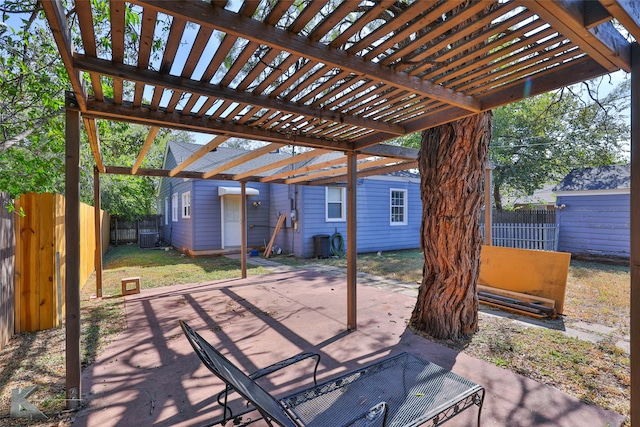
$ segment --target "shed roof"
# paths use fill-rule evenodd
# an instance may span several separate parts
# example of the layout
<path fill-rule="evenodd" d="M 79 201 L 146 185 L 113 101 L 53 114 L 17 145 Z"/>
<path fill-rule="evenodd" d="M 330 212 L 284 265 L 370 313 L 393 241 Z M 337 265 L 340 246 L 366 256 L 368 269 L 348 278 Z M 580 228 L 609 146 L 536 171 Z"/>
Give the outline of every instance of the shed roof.
<path fill-rule="evenodd" d="M 553 189 L 557 192 L 568 191 L 581 191 L 629 189 L 631 181 L 631 169 L 630 164 L 623 164 L 621 165 L 615 165 L 574 169 Z"/>

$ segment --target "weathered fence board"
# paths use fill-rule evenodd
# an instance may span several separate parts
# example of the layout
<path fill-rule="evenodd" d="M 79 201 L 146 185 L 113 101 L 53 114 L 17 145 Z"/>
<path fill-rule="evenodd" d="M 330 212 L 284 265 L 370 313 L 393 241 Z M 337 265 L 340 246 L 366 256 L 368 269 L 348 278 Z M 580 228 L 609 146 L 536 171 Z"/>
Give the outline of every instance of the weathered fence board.
<path fill-rule="evenodd" d="M 0 192 L 0 348 L 1 350 L 4 346 L 13 335 L 14 331 L 15 302 L 14 285 L 15 240 L 15 222 L 14 218 L 15 214 L 7 210 L 7 204 L 12 202 L 11 198 L 5 193 Z"/>
<path fill-rule="evenodd" d="M 559 226 L 556 222 L 556 212 L 551 210 L 530 210 L 508 211 L 496 211 L 494 210 L 492 214 L 492 245 L 496 246 L 527 249 L 554 251 L 558 251 Z M 484 224 L 482 221 L 481 226 L 482 235 L 484 236 Z"/>

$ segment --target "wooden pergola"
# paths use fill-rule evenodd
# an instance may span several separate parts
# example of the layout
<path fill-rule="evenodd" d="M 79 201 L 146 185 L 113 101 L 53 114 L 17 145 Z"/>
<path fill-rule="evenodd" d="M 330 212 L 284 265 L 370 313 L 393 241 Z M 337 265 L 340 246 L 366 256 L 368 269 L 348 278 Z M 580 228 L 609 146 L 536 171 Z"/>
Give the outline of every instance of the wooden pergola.
<path fill-rule="evenodd" d="M 67 10 L 60 0 L 42 0 L 46 16 L 73 86 L 67 97 L 66 182 L 67 272 L 66 276 L 67 396 L 73 402 L 81 397 L 80 378 L 79 222 L 78 218 L 80 122 L 84 123 L 98 173 L 237 180 L 242 188 L 264 170 L 233 176 L 223 174 L 232 164 L 205 173 L 189 171 L 189 165 L 231 136 L 269 142 L 239 162 L 260 156 L 287 144 L 313 149 L 303 154 L 308 159 L 334 150 L 346 154 L 341 160 L 313 171 L 299 170 L 273 178 L 275 183 L 293 179 L 302 184 L 322 185 L 339 180 L 347 181 L 348 197 L 348 328 L 356 328 L 355 202 L 357 177 L 416 167 L 417 151 L 384 144 L 388 140 L 430 128 L 538 94 L 620 70 L 632 72 L 632 95 L 640 94 L 640 50 L 635 40 L 640 39 L 640 4 L 633 0 L 446 0 L 310 0 L 305 2 L 254 0 L 170 1 L 156 0 L 108 1 L 109 21 L 100 27 L 89 0 L 69 1 Z M 211 134 L 213 139 L 194 155 L 172 170 L 145 169 L 141 166 L 159 128 L 172 128 Z M 150 126 L 149 135 L 137 158 L 124 165 L 106 165 L 95 120 L 122 121 Z M 632 174 L 631 213 L 631 307 L 640 307 L 640 192 L 640 174 Z M 631 312 L 632 419 L 640 421 L 640 316 Z M 640 169 L 640 107 L 637 95 L 632 97 L 632 170 Z M 79 34 L 78 46 L 74 46 L 72 34 Z M 335 166 L 340 162 L 344 168 L 336 175 Z"/>

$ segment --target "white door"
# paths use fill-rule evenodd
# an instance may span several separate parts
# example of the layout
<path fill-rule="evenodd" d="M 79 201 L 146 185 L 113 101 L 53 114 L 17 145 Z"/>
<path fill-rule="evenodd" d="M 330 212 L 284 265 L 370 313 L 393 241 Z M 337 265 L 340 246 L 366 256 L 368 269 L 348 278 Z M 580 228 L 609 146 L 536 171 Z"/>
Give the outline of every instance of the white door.
<path fill-rule="evenodd" d="M 226 195 L 222 198 L 223 205 L 222 218 L 223 226 L 223 248 L 237 246 L 241 245 L 240 213 L 241 201 L 240 196 L 236 195 Z"/>

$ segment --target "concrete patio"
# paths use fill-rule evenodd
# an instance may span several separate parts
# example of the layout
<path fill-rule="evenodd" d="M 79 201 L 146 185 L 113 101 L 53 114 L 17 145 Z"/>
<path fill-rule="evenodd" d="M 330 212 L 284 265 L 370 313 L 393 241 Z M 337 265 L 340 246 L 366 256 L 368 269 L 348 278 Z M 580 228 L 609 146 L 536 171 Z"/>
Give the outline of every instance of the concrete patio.
<path fill-rule="evenodd" d="M 415 302 L 415 297 L 366 286 L 358 286 L 358 331 L 345 332 L 346 304 L 346 282 L 340 278 L 307 271 L 295 271 L 236 280 L 183 285 L 154 289 L 144 289 L 140 294 L 126 297 L 127 329 L 94 364 L 83 372 L 83 395 L 87 406 L 77 414 L 74 426 L 197 426 L 205 424 L 221 414 L 215 399 L 222 386 L 220 382 L 202 365 L 179 328 L 178 319 L 183 319 L 248 373 L 302 351 L 320 352 L 322 358 L 318 373 L 321 380 L 372 362 L 390 354 L 409 351 L 455 372 L 485 387 L 487 392 L 482 417 L 482 426 L 620 426 L 625 417 L 584 403 L 553 388 L 451 350 L 415 335 L 405 326 Z M 263 384 L 269 390 L 281 393 L 309 383 L 313 363 L 305 362 L 291 369 L 280 371 Z M 475 425 L 476 409 L 472 408 L 444 425 L 453 427 Z"/>

